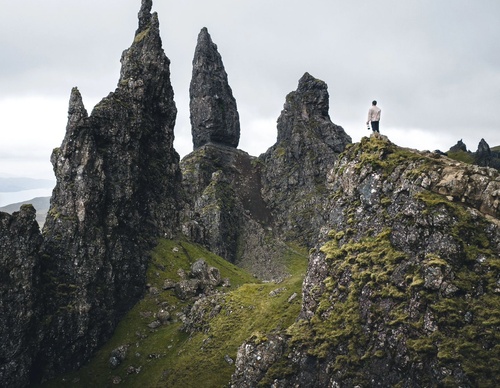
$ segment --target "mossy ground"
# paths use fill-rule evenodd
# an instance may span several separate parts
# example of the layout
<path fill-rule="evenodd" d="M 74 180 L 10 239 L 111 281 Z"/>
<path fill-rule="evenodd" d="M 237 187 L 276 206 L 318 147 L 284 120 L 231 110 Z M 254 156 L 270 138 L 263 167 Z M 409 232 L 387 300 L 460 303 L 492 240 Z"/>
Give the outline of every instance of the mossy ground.
<path fill-rule="evenodd" d="M 77 372 L 65 375 L 44 385 L 48 387 L 70 386 L 75 387 L 99 387 L 112 386 L 113 379 L 120 378 L 119 386 L 130 387 L 222 387 L 229 383 L 234 367 L 225 360 L 226 355 L 235 360 L 238 347 L 251 336 L 265 339 L 265 334 L 275 330 L 283 329 L 291 325 L 298 316 L 301 302 L 301 287 L 307 264 L 307 255 L 302 249 L 295 247 L 287 252 L 283 259 L 292 275 L 281 283 L 262 283 L 246 272 L 197 245 L 182 241 L 162 240 L 154 250 L 147 276 L 149 285 L 161 291 L 156 296 L 148 292 L 121 321 L 109 342 L 100 349 L 92 360 Z M 230 278 L 231 288 L 220 288 L 225 294 L 222 298 L 220 313 L 210 320 L 208 330 L 190 335 L 180 330 L 182 324 L 179 320 L 151 330 L 147 325 L 154 320 L 147 312 L 156 312 L 167 305 L 172 316 L 186 308 L 187 302 L 179 300 L 171 290 L 163 291 L 162 286 L 165 279 L 180 280 L 177 271 L 181 268 L 188 272 L 191 264 L 202 257 L 209 265 L 219 268 L 222 278 Z M 128 345 L 127 358 L 115 369 L 110 368 L 109 359 L 112 350 L 123 345 Z M 296 292 L 299 296 L 289 303 L 288 298 Z M 277 290 L 276 295 L 271 297 L 270 292 Z M 140 369 L 139 373 L 132 372 Z"/>
<path fill-rule="evenodd" d="M 333 368 L 340 373 L 354 375 L 357 382 L 368 382 L 366 372 L 371 360 L 382 357 L 390 360 L 396 355 L 384 345 L 377 345 L 376 337 L 382 334 L 378 331 L 370 335 L 370 328 L 385 328 L 387 336 L 392 332 L 406 332 L 406 338 L 396 340 L 405 348 L 412 365 L 422 365 L 434 358 L 440 367 L 451 371 L 459 367 L 474 386 L 493 387 L 500 376 L 498 369 L 500 362 L 500 293 L 498 284 L 500 264 L 500 258 L 477 247 L 485 259 L 480 262 L 467 258 L 461 263 L 447 261 L 435 255 L 429 255 L 420 263 L 408 264 L 406 254 L 393 248 L 389 240 L 390 229 L 376 236 L 364 238 L 358 242 L 353 241 L 340 245 L 337 240 L 343 237 L 341 232 L 330 233 L 332 239 L 321 248 L 331 266 L 330 275 L 324 281 L 326 292 L 321 296 L 316 313 L 310 320 L 299 320 L 288 329 L 292 346 L 305 348 L 308 354 L 321 359 L 335 354 Z M 450 282 L 457 288 L 453 295 L 445 295 L 438 291 L 425 287 L 424 272 L 426 267 L 451 268 L 455 275 Z M 400 264 L 405 267 L 405 284 L 395 282 L 394 274 Z M 436 326 L 432 331 L 424 327 L 424 315 L 425 311 L 433 316 Z M 369 314 L 363 313 L 362 294 L 369 300 L 370 307 Z M 452 385 L 457 382 L 451 376 L 438 382 L 444 386 Z M 471 249 L 466 253 L 477 258 L 477 250 Z M 432 384 L 437 382 L 429 375 L 425 383 Z"/>

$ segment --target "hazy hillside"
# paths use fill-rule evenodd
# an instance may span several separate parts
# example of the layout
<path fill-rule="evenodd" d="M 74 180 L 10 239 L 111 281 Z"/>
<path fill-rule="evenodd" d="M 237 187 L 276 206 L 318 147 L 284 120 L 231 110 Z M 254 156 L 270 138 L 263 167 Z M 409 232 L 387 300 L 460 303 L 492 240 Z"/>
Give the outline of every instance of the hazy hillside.
<path fill-rule="evenodd" d="M 28 204 L 32 204 L 36 210 L 36 219 L 41 228 L 45 220 L 46 215 L 50 205 L 50 197 L 37 197 L 30 200 L 25 201 L 12 204 L 6 206 L 0 207 L 0 212 L 5 212 L 11 214 L 19 210 L 22 205 Z"/>
<path fill-rule="evenodd" d="M 54 185 L 54 181 L 47 179 L 38 179 L 19 177 L 0 177 L 0 192 L 14 192 L 28 190 L 46 188 L 52 188 Z"/>

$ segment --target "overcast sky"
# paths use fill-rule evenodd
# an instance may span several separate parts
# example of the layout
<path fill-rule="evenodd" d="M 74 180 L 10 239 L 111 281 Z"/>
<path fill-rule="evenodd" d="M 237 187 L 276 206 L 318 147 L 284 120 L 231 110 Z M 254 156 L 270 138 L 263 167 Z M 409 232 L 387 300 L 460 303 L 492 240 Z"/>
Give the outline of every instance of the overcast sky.
<path fill-rule="evenodd" d="M 369 134 L 365 126 L 367 112 L 372 100 L 377 99 L 382 110 L 381 131 L 398 145 L 420 149 L 446 150 L 461 138 L 473 152 L 483 137 L 490 146 L 500 145 L 500 0 L 494 0 L 307 0 L 154 0 L 153 10 L 158 12 L 164 49 L 171 62 L 171 74 L 178 114 L 175 130 L 175 146 L 181 157 L 192 151 L 188 95 L 192 61 L 198 33 L 202 27 L 207 27 L 222 56 L 240 115 L 241 129 L 240 148 L 256 156 L 275 143 L 276 123 L 287 94 L 296 89 L 299 78 L 306 72 L 328 83 L 330 98 L 330 115 L 333 122 L 342 126 L 355 142 Z M 52 167 L 49 160 L 52 149 L 60 145 L 64 136 L 70 91 L 73 86 L 79 87 L 89 114 L 97 102 L 115 89 L 119 76 L 121 52 L 130 46 L 136 29 L 140 0 L 0 0 L 0 173 L 39 178 L 53 178 Z"/>

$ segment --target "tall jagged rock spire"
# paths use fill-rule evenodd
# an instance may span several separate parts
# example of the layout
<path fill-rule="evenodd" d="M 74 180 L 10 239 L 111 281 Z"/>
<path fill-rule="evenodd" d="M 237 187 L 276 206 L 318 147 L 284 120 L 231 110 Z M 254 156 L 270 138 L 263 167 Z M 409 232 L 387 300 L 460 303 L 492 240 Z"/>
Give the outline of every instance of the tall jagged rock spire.
<path fill-rule="evenodd" d="M 88 116 L 77 88 L 72 89 L 69 106 L 67 132 L 60 148 L 53 151 L 52 160 L 57 180 L 44 230 L 42 278 L 50 279 L 43 297 L 44 312 L 52 324 L 48 326 L 35 362 L 36 368 L 32 375 L 35 382 L 80 365 L 111 335 L 121 315 L 131 307 L 144 290 L 145 274 L 152 245 L 158 236 L 170 236 L 175 233 L 180 183 L 179 157 L 173 147 L 173 129 L 177 113 L 170 81 L 169 61 L 162 48 L 157 13 L 150 14 L 152 0 L 143 0 L 139 14 L 139 27 L 130 48 L 123 52 L 121 73 L 117 88 L 100 102 Z"/>
<path fill-rule="evenodd" d="M 236 148 L 239 142 L 240 134 L 240 125 L 236 102 L 229 85 L 227 75 L 220 55 L 208 32 L 207 28 L 203 28 L 199 34 L 194 56 L 192 78 L 190 86 L 190 110 L 192 131 L 194 150 L 210 142 L 217 143 Z"/>

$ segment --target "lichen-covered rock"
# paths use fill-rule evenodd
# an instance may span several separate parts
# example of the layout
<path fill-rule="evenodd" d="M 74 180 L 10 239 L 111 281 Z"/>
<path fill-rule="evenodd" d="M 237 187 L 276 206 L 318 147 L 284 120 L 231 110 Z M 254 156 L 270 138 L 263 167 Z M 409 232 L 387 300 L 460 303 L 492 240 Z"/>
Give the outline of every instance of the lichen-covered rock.
<path fill-rule="evenodd" d="M 286 269 L 275 259 L 284 248 L 283 239 L 299 240 L 302 244 L 311 244 L 324 222 L 323 204 L 327 173 L 339 154 L 351 140 L 342 128 L 332 123 L 328 115 L 329 99 L 326 84 L 306 73 L 301 79 L 297 91 L 289 94 L 285 106 L 278 121 L 278 142 L 259 158 L 254 158 L 242 151 L 218 144 L 204 144 L 182 160 L 183 186 L 188 198 L 183 219 L 183 231 L 190 238 L 230 261 L 242 266 L 263 279 L 271 279 L 286 276 Z"/>
<path fill-rule="evenodd" d="M 0 377 L 0 385 L 7 387 L 23 387 L 29 384 L 30 373 L 33 356 L 37 350 L 36 326 L 40 319 L 38 303 L 40 288 L 40 261 L 39 250 L 42 243 L 42 237 L 36 219 L 36 210 L 30 205 L 23 205 L 19 212 L 15 212 L 11 215 L 0 211 Z"/>
<path fill-rule="evenodd" d="M 319 238 L 320 242 L 310 258 L 309 266 L 303 286 L 303 304 L 299 320 L 286 331 L 286 351 L 266 350 L 247 342 L 246 354 L 239 354 L 236 365 L 253 364 L 252 354 L 261 348 L 267 360 L 283 354 L 252 380 L 245 381 L 250 386 L 271 381 L 274 387 L 375 386 L 419 387 L 424 386 L 495 386 L 500 377 L 497 366 L 500 355 L 498 344 L 500 339 L 500 224 L 497 210 L 490 206 L 485 213 L 483 202 L 494 203 L 488 196 L 495 198 L 496 186 L 500 180 L 499 174 L 491 170 L 474 167 L 475 185 L 481 182 L 484 193 L 472 192 L 468 197 L 448 195 L 438 183 L 447 177 L 450 165 L 463 176 L 455 183 L 466 185 L 471 166 L 454 162 L 445 157 L 398 148 L 378 134 L 348 148 L 329 175 L 328 196 L 331 200 L 327 208 L 328 220 Z M 232 380 L 238 382 L 242 371 L 237 370 Z"/>
<path fill-rule="evenodd" d="M 276 335 L 272 335 L 263 340 L 255 335 L 238 348 L 237 357 L 235 364 L 236 368 L 232 378 L 231 385 L 232 388 L 252 388 L 256 386 L 254 382 L 260 382 L 261 386 L 270 386 L 274 381 L 273 377 L 281 377 L 286 374 L 286 370 L 275 369 L 274 373 L 268 373 L 269 368 L 277 363 L 284 355 L 286 348 L 286 340 L 284 336 Z"/>
<path fill-rule="evenodd" d="M 240 134 L 240 125 L 236 102 L 229 85 L 226 72 L 220 55 L 208 32 L 207 28 L 203 28 L 199 34 L 194 56 L 192 76 L 190 87 L 190 112 L 194 150 L 210 142 L 221 144 L 236 148 L 239 142 Z"/>
<path fill-rule="evenodd" d="M 57 181 L 44 230 L 45 239 L 42 251 L 44 258 L 41 269 L 46 289 L 43 295 L 44 319 L 48 324 L 43 329 L 41 350 L 37 357 L 33 374 L 35 380 L 47 378 L 59 372 L 78 367 L 90 357 L 93 352 L 109 338 L 122 314 L 135 303 L 144 290 L 145 274 L 150 250 L 157 236 L 172 236 L 178 224 L 177 212 L 180 189 L 179 157 L 173 147 L 173 130 L 176 112 L 170 80 L 169 61 L 162 48 L 157 14 L 150 14 L 152 2 L 144 0 L 139 13 L 139 26 L 132 46 L 123 53 L 121 73 L 117 88 L 97 105 L 89 117 L 86 112 L 80 94 L 76 88 L 71 93 L 67 131 L 61 147 L 53 151 L 52 160 Z"/>
<path fill-rule="evenodd" d="M 307 245 L 312 245 L 319 229 L 324 222 L 322 206 L 327 174 L 338 156 L 352 140 L 340 126 L 333 124 L 329 115 L 329 94 L 325 83 L 306 73 L 299 81 L 297 90 L 288 94 L 277 125 L 278 132 L 277 143 L 258 159 L 262 164 L 262 194 L 272 215 L 275 226 L 285 238 L 298 240 Z"/>
<path fill-rule="evenodd" d="M 193 241 L 201 244 L 227 260 L 242 266 L 263 279 L 270 279 L 284 276 L 287 272 L 283 265 L 275 259 L 284 246 L 280 239 L 271 237 L 271 228 L 272 222 L 268 208 L 261 195 L 260 171 L 261 167 L 256 158 L 250 156 L 246 152 L 229 147 L 216 144 L 206 144 L 185 157 L 181 162 L 184 192 L 186 193 L 186 204 L 183 214 L 183 233 Z"/>

